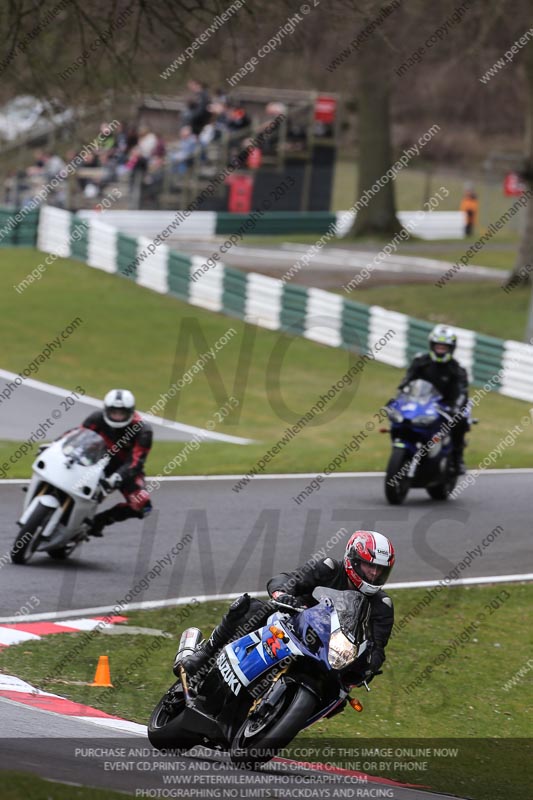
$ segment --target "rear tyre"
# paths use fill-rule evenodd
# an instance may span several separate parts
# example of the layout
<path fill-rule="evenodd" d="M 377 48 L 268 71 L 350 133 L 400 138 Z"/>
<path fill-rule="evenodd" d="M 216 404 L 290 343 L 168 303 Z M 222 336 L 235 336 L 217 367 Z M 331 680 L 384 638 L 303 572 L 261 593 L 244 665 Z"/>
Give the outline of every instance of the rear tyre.
<path fill-rule="evenodd" d="M 67 559 L 70 555 L 73 550 L 66 547 L 60 547 L 62 548 L 57 548 L 47 551 L 49 556 L 53 559 L 62 561 Z"/>
<path fill-rule="evenodd" d="M 457 476 L 453 475 L 448 478 L 445 483 L 439 484 L 435 486 L 426 487 L 426 489 L 431 498 L 438 501 L 446 501 L 454 490 L 457 480 Z"/>
<path fill-rule="evenodd" d="M 51 558 L 55 560 L 59 560 L 63 561 L 70 557 L 73 552 L 81 543 L 79 540 L 74 540 L 69 542 L 65 545 L 60 547 L 56 547 L 51 549 L 46 552 Z"/>
<path fill-rule="evenodd" d="M 34 510 L 25 524 L 21 527 L 13 545 L 11 552 L 11 559 L 14 564 L 24 564 L 28 562 L 35 551 L 39 543 L 41 533 L 47 524 L 54 509 L 44 506 L 39 503 Z"/>
<path fill-rule="evenodd" d="M 233 763 L 244 768 L 253 769 L 270 760 L 291 741 L 303 728 L 316 707 L 316 697 L 305 687 L 292 682 L 286 685 L 286 691 L 275 706 L 266 710 L 259 705 L 247 718 L 237 732 L 232 742 L 230 756 Z"/>
<path fill-rule="evenodd" d="M 446 478 L 442 483 L 432 486 L 425 487 L 431 498 L 438 501 L 445 501 L 453 491 L 456 485 L 458 476 L 453 459 L 449 458 L 446 467 Z"/>
<path fill-rule="evenodd" d="M 394 446 L 388 464 L 385 479 L 385 496 L 390 505 L 400 505 L 404 500 L 409 490 L 410 484 L 410 479 L 406 474 L 406 466 L 410 458 L 405 449 Z"/>
<path fill-rule="evenodd" d="M 158 750 L 170 748 L 185 752 L 200 742 L 201 738 L 183 730 L 182 725 L 186 704 L 181 681 L 177 681 L 167 691 L 156 706 L 153 711 L 148 724 L 148 738 L 152 745 Z"/>

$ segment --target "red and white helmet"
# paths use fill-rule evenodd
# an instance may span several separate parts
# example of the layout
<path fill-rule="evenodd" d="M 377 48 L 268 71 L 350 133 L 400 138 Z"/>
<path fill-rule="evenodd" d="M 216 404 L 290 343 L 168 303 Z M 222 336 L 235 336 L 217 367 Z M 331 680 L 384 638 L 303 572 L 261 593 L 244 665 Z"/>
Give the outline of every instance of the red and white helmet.
<path fill-rule="evenodd" d="M 344 565 L 348 578 L 355 588 L 365 595 L 371 596 L 377 592 L 387 581 L 395 561 L 395 554 L 393 545 L 387 537 L 375 531 L 358 530 L 352 534 L 347 544 L 344 559 Z"/>

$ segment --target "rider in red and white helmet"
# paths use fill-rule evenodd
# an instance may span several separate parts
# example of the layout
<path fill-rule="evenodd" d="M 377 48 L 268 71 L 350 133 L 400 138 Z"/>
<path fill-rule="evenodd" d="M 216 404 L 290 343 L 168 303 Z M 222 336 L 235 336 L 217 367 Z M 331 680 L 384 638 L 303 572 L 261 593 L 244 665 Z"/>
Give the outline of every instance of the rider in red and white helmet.
<path fill-rule="evenodd" d="M 343 677 L 346 683 L 353 684 L 371 680 L 374 675 L 378 674 L 385 659 L 385 648 L 393 628 L 394 618 L 392 600 L 382 589 L 389 576 L 395 561 L 394 547 L 387 537 L 375 531 L 358 530 L 352 534 L 347 544 L 343 561 L 327 557 L 325 548 L 321 550 L 299 569 L 274 576 L 266 583 L 269 596 L 282 603 L 296 607 L 317 605 L 312 593 L 316 587 L 321 586 L 338 590 L 357 590 L 366 596 L 369 602 L 368 635 L 371 644 L 368 650 L 348 669 Z M 238 630 L 243 633 L 256 628 L 263 624 L 271 610 L 262 611 L 262 602 L 245 594 L 236 600 L 206 642 L 192 655 L 183 660 L 182 665 L 190 676 L 208 668 L 219 649 L 232 639 Z"/>
<path fill-rule="evenodd" d="M 351 537 L 347 545 L 344 558 L 344 567 L 349 580 L 353 586 L 367 596 L 374 596 L 387 581 L 395 561 L 394 549 L 389 539 L 380 533 L 373 531 L 356 531 Z"/>

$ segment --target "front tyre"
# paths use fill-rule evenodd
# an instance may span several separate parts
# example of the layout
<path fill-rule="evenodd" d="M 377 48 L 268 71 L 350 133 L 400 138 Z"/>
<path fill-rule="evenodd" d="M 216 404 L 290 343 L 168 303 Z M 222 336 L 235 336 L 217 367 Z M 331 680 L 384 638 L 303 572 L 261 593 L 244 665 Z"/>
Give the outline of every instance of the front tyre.
<path fill-rule="evenodd" d="M 11 559 L 14 564 L 24 564 L 28 562 L 35 551 L 39 543 L 41 533 L 46 526 L 54 509 L 45 506 L 39 503 L 34 510 L 25 524 L 21 527 L 13 545 L 11 552 Z"/>
<path fill-rule="evenodd" d="M 285 693 L 273 707 L 267 706 L 264 699 L 247 718 L 237 732 L 232 742 L 230 756 L 233 763 L 239 766 L 252 769 L 270 760 L 291 741 L 303 728 L 314 711 L 317 703 L 315 696 L 305 687 L 292 682 L 287 684 Z"/>
<path fill-rule="evenodd" d="M 388 464 L 385 479 L 385 496 L 390 505 L 398 505 L 402 504 L 408 492 L 410 485 L 410 479 L 407 475 L 407 465 L 410 459 L 408 454 L 405 449 L 394 446 Z"/>
<path fill-rule="evenodd" d="M 182 725 L 185 708 L 185 701 L 181 681 L 177 681 L 167 691 L 156 706 L 153 711 L 148 724 L 148 737 L 151 744 L 158 750 L 170 748 L 185 752 L 200 742 L 200 738 L 183 730 Z"/>

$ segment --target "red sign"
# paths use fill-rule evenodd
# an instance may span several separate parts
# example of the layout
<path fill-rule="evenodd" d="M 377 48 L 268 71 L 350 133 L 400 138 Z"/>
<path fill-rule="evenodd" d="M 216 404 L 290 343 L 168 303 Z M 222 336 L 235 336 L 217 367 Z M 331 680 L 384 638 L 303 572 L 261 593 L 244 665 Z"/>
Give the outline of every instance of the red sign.
<path fill-rule="evenodd" d="M 334 123 L 336 114 L 337 105 L 337 101 L 335 98 L 328 96 L 320 96 L 316 98 L 314 120 L 316 121 L 331 125 Z"/>
<path fill-rule="evenodd" d="M 249 169 L 260 169 L 262 162 L 262 153 L 260 148 L 255 147 L 250 150 L 247 160 L 246 165 Z"/>
<path fill-rule="evenodd" d="M 253 180 L 252 176 L 246 175 L 229 175 L 226 179 L 225 183 L 229 185 L 228 204 L 228 211 L 235 213 L 248 213 L 251 209 L 253 189 Z"/>
<path fill-rule="evenodd" d="M 504 181 L 504 196 L 520 196 L 527 188 L 517 173 L 511 172 L 506 175 Z"/>

